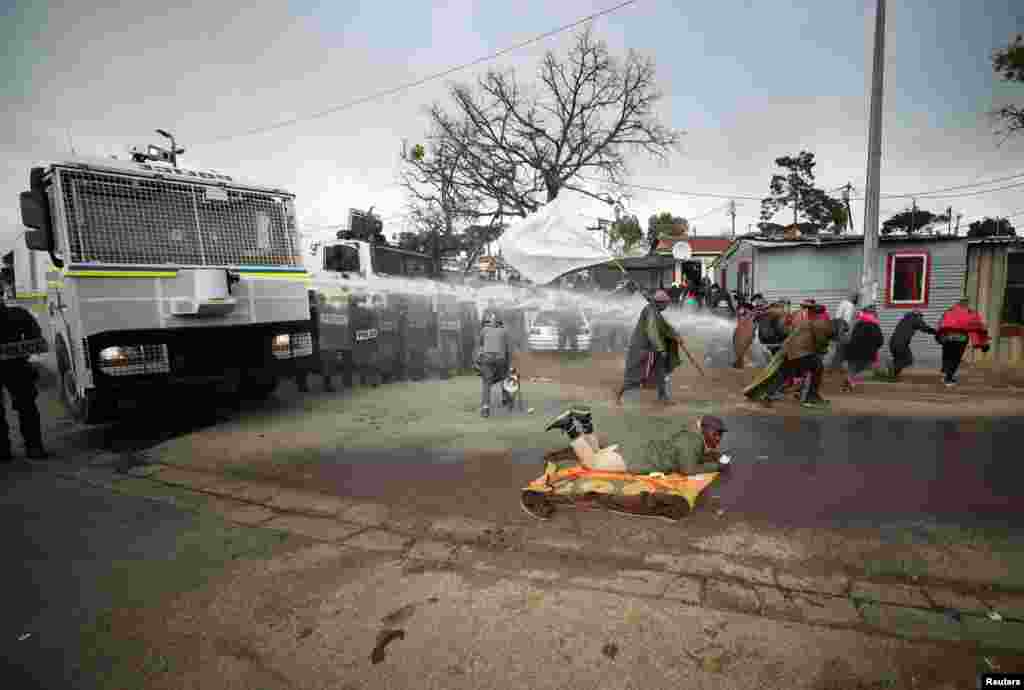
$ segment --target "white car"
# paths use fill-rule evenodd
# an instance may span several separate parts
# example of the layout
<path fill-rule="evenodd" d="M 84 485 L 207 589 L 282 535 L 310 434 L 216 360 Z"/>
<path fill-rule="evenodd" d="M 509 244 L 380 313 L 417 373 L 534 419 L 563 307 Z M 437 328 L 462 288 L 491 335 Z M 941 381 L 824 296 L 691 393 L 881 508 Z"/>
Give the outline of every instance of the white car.
<path fill-rule="evenodd" d="M 538 313 L 530 324 L 527 342 L 530 351 L 558 351 L 562 349 L 561 337 L 559 323 L 564 314 L 554 310 L 546 310 Z M 577 351 L 589 351 L 591 346 L 591 332 L 589 320 L 584 312 L 580 310 L 575 313 L 578 320 L 578 328 L 575 346 L 569 343 L 569 349 Z"/>

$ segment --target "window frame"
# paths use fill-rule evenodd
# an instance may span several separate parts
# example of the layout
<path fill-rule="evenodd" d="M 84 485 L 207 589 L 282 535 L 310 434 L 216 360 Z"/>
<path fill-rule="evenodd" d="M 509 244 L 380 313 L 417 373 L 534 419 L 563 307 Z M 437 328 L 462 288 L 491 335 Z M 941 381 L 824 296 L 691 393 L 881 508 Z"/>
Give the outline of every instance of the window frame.
<path fill-rule="evenodd" d="M 1024 282 L 1018 283 L 1011 283 L 1009 279 L 1009 258 L 1012 256 L 1024 256 L 1024 250 L 1007 250 L 1007 263 L 1006 280 L 1003 290 L 1003 307 L 999 316 L 999 331 L 1001 336 L 1024 336 L 1024 323 L 1008 322 L 1002 320 L 1006 310 L 1006 299 L 1011 286 L 1019 288 L 1024 286 Z"/>
<path fill-rule="evenodd" d="M 908 308 L 912 307 L 927 308 L 929 304 L 930 292 L 930 283 L 932 268 L 932 260 L 930 252 L 926 250 L 918 250 L 912 251 L 906 250 L 889 252 L 886 257 L 886 283 L 885 306 L 895 308 Z M 902 258 L 920 258 L 924 260 L 923 282 L 921 300 L 894 301 L 894 282 L 896 274 L 895 268 L 896 260 Z"/>

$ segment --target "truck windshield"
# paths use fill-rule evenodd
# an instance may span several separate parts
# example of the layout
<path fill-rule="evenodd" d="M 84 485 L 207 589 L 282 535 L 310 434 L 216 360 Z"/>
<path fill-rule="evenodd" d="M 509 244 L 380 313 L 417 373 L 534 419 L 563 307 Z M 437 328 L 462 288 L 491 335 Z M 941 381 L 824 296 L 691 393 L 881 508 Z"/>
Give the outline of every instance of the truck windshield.
<path fill-rule="evenodd" d="M 386 247 L 374 246 L 372 250 L 373 254 L 374 272 L 381 275 L 402 276 L 408 277 L 427 276 L 430 272 L 431 261 L 429 257 L 421 256 Z"/>
<path fill-rule="evenodd" d="M 71 259 L 77 262 L 155 265 L 243 266 L 300 266 L 299 243 L 289 199 L 267 192 L 211 186 L 206 184 L 141 178 L 97 171 L 59 169 L 60 186 L 66 211 Z"/>
<path fill-rule="evenodd" d="M 345 245 L 326 246 L 324 258 L 324 269 L 328 271 L 351 273 L 358 273 L 360 270 L 360 264 L 358 248 Z"/>

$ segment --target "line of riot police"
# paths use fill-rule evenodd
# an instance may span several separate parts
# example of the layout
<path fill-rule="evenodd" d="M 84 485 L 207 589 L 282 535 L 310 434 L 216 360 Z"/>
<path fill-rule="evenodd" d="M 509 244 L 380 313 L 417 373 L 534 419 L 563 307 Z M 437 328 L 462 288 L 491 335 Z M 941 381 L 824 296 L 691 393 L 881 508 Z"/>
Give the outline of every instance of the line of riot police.
<path fill-rule="evenodd" d="M 346 387 L 431 378 L 448 378 L 454 374 L 471 370 L 474 345 L 480 329 L 478 307 L 474 301 L 442 292 L 431 294 L 409 294 L 356 290 L 338 287 L 309 290 L 312 331 L 316 356 L 313 370 L 299 375 L 299 390 L 306 390 L 309 373 L 323 378 L 325 390 L 334 390 L 335 377 Z"/>

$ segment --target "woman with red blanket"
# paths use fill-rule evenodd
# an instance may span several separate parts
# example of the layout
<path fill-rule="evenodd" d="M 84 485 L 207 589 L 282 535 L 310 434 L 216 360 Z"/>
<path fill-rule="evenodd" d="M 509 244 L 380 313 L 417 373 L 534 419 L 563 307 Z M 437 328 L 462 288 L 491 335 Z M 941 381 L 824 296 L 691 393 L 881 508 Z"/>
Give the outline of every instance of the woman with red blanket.
<path fill-rule="evenodd" d="M 948 387 L 958 384 L 957 373 L 965 351 L 968 345 L 989 352 L 989 338 L 986 327 L 980 315 L 969 307 L 969 299 L 962 298 L 942 316 L 938 326 L 936 340 L 942 347 L 944 384 Z"/>
<path fill-rule="evenodd" d="M 863 382 L 862 373 L 878 360 L 878 353 L 884 343 L 884 339 L 875 305 L 869 305 L 860 312 L 854 323 L 848 344 L 844 347 L 844 355 L 847 361 L 848 369 L 847 381 L 842 387 L 843 392 L 852 392 L 856 386 Z"/>

